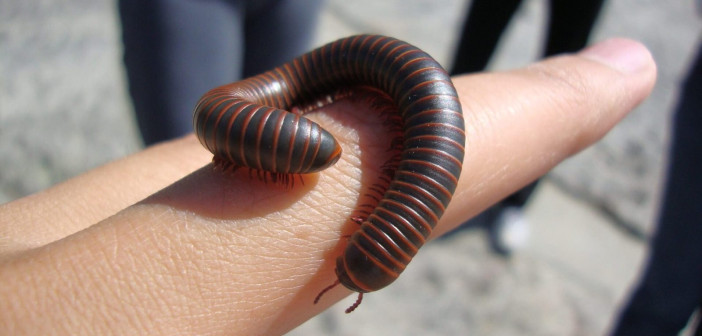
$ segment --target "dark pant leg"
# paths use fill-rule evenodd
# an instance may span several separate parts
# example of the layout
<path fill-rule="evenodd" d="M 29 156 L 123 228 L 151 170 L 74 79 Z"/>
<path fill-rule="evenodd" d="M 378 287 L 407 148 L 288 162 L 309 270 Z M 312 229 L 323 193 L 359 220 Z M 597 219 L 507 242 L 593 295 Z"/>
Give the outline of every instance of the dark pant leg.
<path fill-rule="evenodd" d="M 601 9 L 604 0 L 551 0 L 548 36 L 544 54 L 544 56 L 548 56 L 568 52 L 574 52 L 579 50 L 586 46 L 592 29 Z M 539 179 L 511 195 L 500 203 L 504 206 L 524 206 L 531 196 L 538 185 Z"/>
<path fill-rule="evenodd" d="M 549 25 L 547 43 L 545 49 L 544 55 L 548 56 L 568 52 L 575 52 L 585 47 L 593 27 L 601 10 L 602 6 L 604 0 L 551 0 Z"/>
<path fill-rule="evenodd" d="M 478 72 L 485 69 L 507 25 L 521 2 L 521 0 L 473 0 L 470 5 L 466 20 L 462 30 L 454 59 L 454 63 L 450 73 L 453 75 L 465 73 Z"/>
<path fill-rule="evenodd" d="M 673 335 L 678 333 L 686 324 L 692 313 L 702 302 L 702 106 L 702 49 L 700 50 L 693 67 L 686 81 L 674 120 L 673 135 L 670 162 L 665 192 L 656 235 L 654 239 L 650 259 L 642 279 L 621 316 L 615 331 L 614 335 Z"/>
<path fill-rule="evenodd" d="M 289 61 L 295 57 L 309 51 L 316 29 L 323 0 L 282 0 L 266 1 L 254 0 L 247 3 L 247 18 L 245 24 L 246 37 L 245 46 L 245 62 L 244 73 L 245 77 L 253 76 Z"/>
<path fill-rule="evenodd" d="M 525 205 L 536 188 L 538 186 L 539 180 L 537 180 L 517 191 L 506 198 L 499 203 L 503 206 L 508 207 L 512 206 L 521 207 Z"/>
<path fill-rule="evenodd" d="M 120 0 L 118 4 L 124 45 L 124 57 L 129 87 L 139 127 L 146 145 L 184 135 L 192 131 L 192 111 L 199 97 L 213 87 L 239 79 L 242 70 L 243 26 L 242 8 L 235 3 L 215 1 L 167 0 Z"/>

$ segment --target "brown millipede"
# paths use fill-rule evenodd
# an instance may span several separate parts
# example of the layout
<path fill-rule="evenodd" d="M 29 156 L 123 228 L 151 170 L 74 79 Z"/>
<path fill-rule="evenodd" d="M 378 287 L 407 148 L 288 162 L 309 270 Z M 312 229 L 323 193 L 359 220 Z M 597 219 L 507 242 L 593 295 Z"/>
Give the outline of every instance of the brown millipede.
<path fill-rule="evenodd" d="M 214 154 L 220 164 L 245 167 L 270 172 L 274 178 L 284 178 L 287 174 L 317 172 L 335 163 L 341 155 L 341 148 L 331 134 L 299 113 L 286 112 L 294 106 L 341 89 L 362 85 L 374 87 L 386 93 L 396 103 L 402 124 L 402 152 L 394 174 L 382 197 L 366 218 L 353 219 L 362 223 L 349 239 L 343 254 L 336 259 L 337 282 L 319 294 L 314 303 L 330 288 L 339 283 L 360 294 L 358 300 L 346 312 L 357 308 L 363 293 L 381 289 L 395 280 L 427 239 L 448 205 L 455 190 L 462 168 L 465 138 L 464 121 L 457 93 L 446 71 L 426 53 L 411 45 L 393 38 L 376 35 L 359 35 L 338 40 L 301 56 L 286 64 L 254 77 L 212 89 L 201 98 L 194 112 L 194 128 L 201 143 Z"/>

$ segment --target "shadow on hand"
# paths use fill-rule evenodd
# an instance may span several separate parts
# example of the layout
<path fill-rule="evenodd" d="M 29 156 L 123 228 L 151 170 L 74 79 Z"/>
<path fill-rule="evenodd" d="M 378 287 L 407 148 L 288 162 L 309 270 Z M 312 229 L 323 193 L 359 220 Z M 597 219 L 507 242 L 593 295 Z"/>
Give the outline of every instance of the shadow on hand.
<path fill-rule="evenodd" d="M 230 220 L 237 220 L 261 217 L 273 212 L 288 208 L 300 199 L 315 186 L 319 178 L 318 174 L 296 175 L 293 183 L 286 185 L 280 182 L 264 181 L 247 168 L 242 168 L 235 171 L 224 170 L 211 163 L 178 181 L 141 202 L 148 204 L 162 204 L 178 209 L 196 213 L 205 217 Z"/>

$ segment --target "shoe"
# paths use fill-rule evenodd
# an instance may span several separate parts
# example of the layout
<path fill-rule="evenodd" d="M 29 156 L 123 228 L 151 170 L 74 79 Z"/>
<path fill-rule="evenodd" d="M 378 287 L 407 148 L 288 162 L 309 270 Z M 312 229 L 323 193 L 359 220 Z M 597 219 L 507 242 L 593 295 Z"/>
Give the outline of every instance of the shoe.
<path fill-rule="evenodd" d="M 503 209 L 497 216 L 492 225 L 488 230 L 490 235 L 490 241 L 493 248 L 497 253 L 504 255 L 509 255 L 514 252 L 522 249 L 528 244 L 530 233 L 530 228 L 522 207 L 508 206 Z"/>

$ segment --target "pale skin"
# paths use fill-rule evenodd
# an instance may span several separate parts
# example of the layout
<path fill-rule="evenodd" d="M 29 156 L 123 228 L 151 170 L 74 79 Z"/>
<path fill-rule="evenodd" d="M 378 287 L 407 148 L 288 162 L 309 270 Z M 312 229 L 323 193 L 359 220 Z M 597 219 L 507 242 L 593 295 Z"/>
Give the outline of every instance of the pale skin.
<path fill-rule="evenodd" d="M 328 106 L 311 116 L 339 138 L 345 154 L 335 166 L 290 188 L 260 181 L 243 170 L 233 174 L 212 168 L 210 155 L 192 135 L 156 146 L 91 171 L 40 193 L 0 206 L 0 334 L 24 334 L 273 335 L 285 333 L 351 293 L 340 285 L 328 292 L 316 306 L 311 303 L 319 291 L 335 281 L 334 260 L 344 246 L 344 237 L 357 227 L 349 218 L 359 201 L 359 193 L 374 182 L 388 141 L 378 120 L 361 116 L 368 113 L 359 101 L 345 100 Z M 574 55 L 552 58 L 515 71 L 472 75 L 453 78 L 465 113 L 467 141 L 464 168 L 454 199 L 435 230 L 435 236 L 451 230 L 501 198 L 549 171 L 555 165 L 601 138 L 652 91 L 656 75 L 656 65 L 646 48 L 632 40 L 612 39 Z"/>

